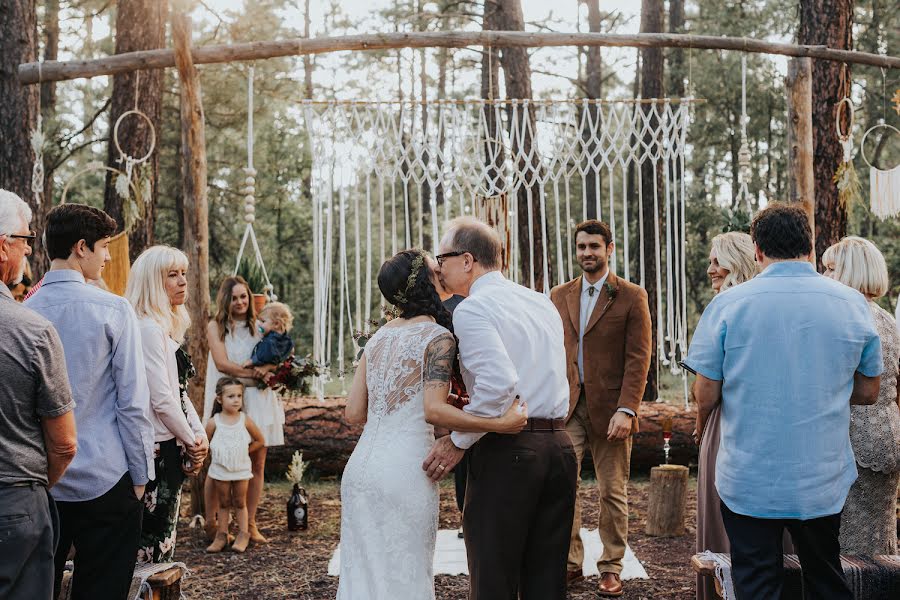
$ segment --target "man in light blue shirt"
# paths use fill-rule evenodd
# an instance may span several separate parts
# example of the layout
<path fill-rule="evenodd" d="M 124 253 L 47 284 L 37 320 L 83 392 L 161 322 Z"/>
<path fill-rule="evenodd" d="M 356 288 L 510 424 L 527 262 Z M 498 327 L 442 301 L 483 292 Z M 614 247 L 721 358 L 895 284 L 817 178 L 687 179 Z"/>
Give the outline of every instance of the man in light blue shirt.
<path fill-rule="evenodd" d="M 56 554 L 56 598 L 70 545 L 76 546 L 72 600 L 92 598 L 126 598 L 131 581 L 140 537 L 144 486 L 153 476 L 153 429 L 149 419 L 149 394 L 136 317 L 128 300 L 86 284 L 85 279 L 98 280 L 110 257 L 107 247 L 116 227 L 115 221 L 101 210 L 78 204 L 63 204 L 49 211 L 45 240 L 52 266 L 38 292 L 27 301 L 27 306 L 51 322 L 59 333 L 65 356 L 68 374 L 76 404 L 75 415 L 78 432 L 78 455 L 51 492 L 59 510 L 60 534 Z"/>
<path fill-rule="evenodd" d="M 698 403 L 698 435 L 714 405 L 722 401 L 721 437 L 716 467 L 716 483 L 724 522 L 731 546 L 733 583 L 738 600 L 779 599 L 782 586 L 782 534 L 785 527 L 790 531 L 802 566 L 805 599 L 852 599 L 840 565 L 838 537 L 842 507 L 857 473 L 849 437 L 850 405 L 875 403 L 883 367 L 880 342 L 864 297 L 853 289 L 819 275 L 810 262 L 812 235 L 805 212 L 796 205 L 774 204 L 757 214 L 750 228 L 762 274 L 716 296 L 704 312 L 694 334 L 686 364 L 699 374 L 693 390 Z"/>

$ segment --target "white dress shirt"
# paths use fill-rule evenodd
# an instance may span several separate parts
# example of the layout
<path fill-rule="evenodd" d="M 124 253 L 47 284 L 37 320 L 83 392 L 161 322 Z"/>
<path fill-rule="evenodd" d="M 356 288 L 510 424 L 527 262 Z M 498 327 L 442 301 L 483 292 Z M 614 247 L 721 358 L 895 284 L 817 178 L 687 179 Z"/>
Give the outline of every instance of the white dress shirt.
<path fill-rule="evenodd" d="M 579 330 L 579 340 L 577 361 L 580 383 L 584 383 L 583 360 L 583 338 L 586 327 L 591 315 L 593 312 L 602 289 L 608 277 L 609 269 L 607 268 L 605 273 L 599 281 L 593 284 L 589 283 L 586 277 L 582 276 L 582 285 L 580 301 Z M 592 296 L 588 291 L 591 287 L 596 288 Z"/>
<path fill-rule="evenodd" d="M 562 322 L 559 313 L 547 296 L 509 281 L 497 270 L 478 277 L 471 287 L 470 294 L 453 312 L 453 322 L 459 345 L 462 375 L 470 395 L 470 403 L 463 409 L 472 414 L 487 417 L 500 417 L 509 407 L 517 395 L 527 403 L 529 418 L 565 418 L 568 412 L 569 396 Z M 470 448 L 483 434 L 453 432 L 451 439 L 458 448 Z"/>
<path fill-rule="evenodd" d="M 164 332 L 163 328 L 152 318 L 144 317 L 138 320 L 141 336 L 141 343 L 149 388 L 151 409 L 149 416 L 154 429 L 154 442 L 160 442 L 176 438 L 182 445 L 192 445 L 197 437 L 206 438 L 206 433 L 191 402 L 186 401 L 187 417 L 183 409 L 179 390 L 176 354 L 179 345 Z"/>

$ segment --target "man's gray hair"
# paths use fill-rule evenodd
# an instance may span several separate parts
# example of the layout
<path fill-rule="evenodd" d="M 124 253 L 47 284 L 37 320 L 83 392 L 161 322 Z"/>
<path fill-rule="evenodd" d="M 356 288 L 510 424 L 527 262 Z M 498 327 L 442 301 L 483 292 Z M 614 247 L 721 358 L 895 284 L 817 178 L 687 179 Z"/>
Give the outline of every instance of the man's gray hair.
<path fill-rule="evenodd" d="M 12 192 L 6 190 L 0 189 L 0 235 L 15 233 L 15 230 L 20 227 L 19 220 L 20 218 L 25 220 L 26 224 L 30 224 L 32 217 L 32 212 L 30 208 L 19 196 Z"/>
<path fill-rule="evenodd" d="M 446 230 L 450 235 L 450 244 L 455 251 L 463 251 L 468 252 L 487 270 L 500 270 L 502 246 L 499 234 L 482 221 L 469 215 L 453 219 L 447 223 Z"/>

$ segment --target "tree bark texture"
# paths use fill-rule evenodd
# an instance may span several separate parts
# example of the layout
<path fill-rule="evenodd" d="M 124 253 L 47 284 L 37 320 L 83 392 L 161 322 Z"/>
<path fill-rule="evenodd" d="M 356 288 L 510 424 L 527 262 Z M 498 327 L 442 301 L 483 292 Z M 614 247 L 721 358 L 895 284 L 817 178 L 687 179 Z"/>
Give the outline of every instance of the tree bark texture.
<path fill-rule="evenodd" d="M 35 156 L 30 143 L 30 136 L 36 126 L 39 107 L 39 88 L 35 86 L 23 86 L 16 77 L 19 64 L 36 60 L 37 39 L 36 18 L 34 0 L 0 0 L 0 99 L 0 149 L 0 188 L 15 193 L 28 203 L 36 214 L 39 210 L 31 191 L 31 181 Z M 42 244 L 37 240 L 38 250 L 43 251 Z M 34 219 L 31 226 L 39 225 Z"/>
<path fill-rule="evenodd" d="M 665 537 L 675 537 L 684 535 L 685 531 L 684 519 L 686 503 L 689 472 L 687 467 L 679 465 L 661 465 L 652 468 L 651 472 L 646 529 L 647 535 Z"/>
<path fill-rule="evenodd" d="M 544 243 L 540 206 L 540 187 L 537 183 L 536 178 L 532 178 L 532 184 L 522 183 L 517 191 L 517 209 L 519 248 L 522 284 L 543 292 L 549 281 L 545 282 L 543 257 Z M 512 150 L 522 156 L 516 169 L 520 172 L 536 172 L 542 167 L 534 144 L 535 114 L 533 107 L 526 110 L 508 105 L 510 129 L 522 133 L 511 140 Z M 530 62 L 527 49 L 520 47 L 502 47 L 500 58 L 503 69 L 507 97 L 517 99 L 532 99 Z M 524 31 L 524 20 L 520 0 L 496 0 L 493 20 L 498 29 L 514 31 Z M 529 195 L 531 208 L 529 218 Z"/>
<path fill-rule="evenodd" d="M 814 139 L 812 87 L 812 72 L 811 59 L 800 58 L 789 61 L 785 86 L 787 95 L 788 115 L 787 131 L 789 184 L 789 201 L 801 204 L 807 213 L 812 230 L 815 231 L 815 176 L 813 151 Z"/>
<path fill-rule="evenodd" d="M 850 94 L 851 81 L 849 64 L 817 60 L 812 63 L 813 123 L 817 124 L 813 133 L 814 170 L 815 176 L 815 245 L 818 269 L 822 271 L 821 256 L 825 250 L 846 235 L 848 218 L 847 206 L 841 205 L 833 176 L 842 159 L 842 151 L 834 125 L 836 105 L 839 101 Z M 817 44 L 845 50 L 852 49 L 853 0 L 801 0 L 799 4 L 800 22 L 798 37 L 801 44 Z M 842 116 L 842 129 L 846 131 L 849 115 L 845 110 Z"/>
<path fill-rule="evenodd" d="M 187 307 L 194 329 L 187 341 L 188 352 L 192 357 L 198 374 L 189 383 L 188 394 L 198 413 L 202 414 L 204 395 L 208 346 L 203 325 L 209 321 L 209 261 L 207 175 L 204 116 L 199 75 L 191 59 L 191 20 L 182 6 L 172 16 L 172 37 L 175 48 L 180 87 L 180 99 L 184 226 L 184 250 L 188 257 L 190 274 Z M 192 514 L 202 514 L 203 476 L 192 479 Z"/>
<path fill-rule="evenodd" d="M 657 227 L 660 226 L 653 200 L 654 190 L 661 190 L 663 166 L 658 168 L 654 178 L 654 171 L 649 161 L 642 166 L 640 173 L 643 202 L 643 248 L 645 259 L 644 287 L 647 292 L 651 318 L 652 346 L 651 364 L 648 375 L 648 383 L 645 389 L 644 401 L 656 401 L 658 390 L 657 371 L 659 346 L 657 332 L 658 314 L 656 273 L 660 265 L 655 264 Z M 641 50 L 640 57 L 642 67 L 641 76 L 641 97 L 648 99 L 664 97 L 663 80 L 663 57 L 661 48 L 647 48 Z M 661 32 L 663 25 L 663 0 L 642 0 L 641 17 L 641 33 Z M 653 117 L 643 142 L 651 145 L 653 138 L 652 131 L 658 127 L 657 119 Z M 641 105 L 640 110 L 651 111 L 652 105 Z"/>
<path fill-rule="evenodd" d="M 55 127 L 56 103 L 56 82 L 45 82 L 40 87 L 40 109 L 42 117 L 45 140 L 43 157 L 44 171 L 43 194 L 42 198 L 48 200 L 39 206 L 32 205 L 33 214 L 32 227 L 35 231 L 42 232 L 46 226 L 46 217 L 54 201 L 54 174 L 58 158 L 48 145 L 53 144 L 52 138 L 56 135 Z M 59 36 L 59 0 L 46 0 L 44 4 L 43 27 L 44 40 L 43 61 L 54 61 L 58 58 Z M 33 281 L 38 281 L 49 266 L 49 261 L 46 250 L 42 242 L 36 241 L 30 261 L 32 269 Z"/>
<path fill-rule="evenodd" d="M 668 54 L 668 93 L 673 97 L 682 97 L 685 91 L 684 82 L 684 51 L 679 48 L 672 48 Z M 685 0 L 669 0 L 669 33 L 683 33 L 685 29 L 685 15 L 684 8 Z"/>
<path fill-rule="evenodd" d="M 600 107 L 596 104 L 589 104 L 586 109 L 589 113 L 589 118 L 583 121 L 586 127 L 582 134 L 587 144 L 587 150 L 585 160 L 591 168 L 587 170 L 584 183 L 585 188 L 586 216 L 595 219 L 603 212 L 598 210 L 601 199 L 602 182 L 599 167 L 602 161 L 597 148 L 597 142 L 593 137 L 588 123 L 596 123 L 600 116 Z M 602 97 L 603 68 L 602 63 L 601 46 L 591 46 L 586 48 L 585 97 L 592 99 L 598 99 Z M 584 0 L 588 10 L 588 23 L 589 31 L 593 33 L 601 33 L 602 21 L 600 10 L 600 0 Z"/>
<path fill-rule="evenodd" d="M 481 69 L 481 97 L 485 99 L 499 99 L 500 51 L 498 47 L 488 46 L 483 49 Z M 485 140 L 485 149 L 487 181 L 484 185 L 486 191 L 490 193 L 503 191 L 492 189 L 502 175 L 502 166 L 505 160 L 504 146 L 488 135 Z M 484 4 L 483 30 L 497 29 L 497 5 L 490 1 Z M 485 105 L 483 109 L 486 126 L 489 133 L 497 130 L 496 112 L 493 105 Z"/>
<path fill-rule="evenodd" d="M 145 156 L 151 147 L 151 138 L 155 135 L 157 147 L 147 162 L 135 168 L 137 172 L 131 177 L 137 188 L 141 190 L 143 179 L 150 180 L 150 199 L 144 199 L 141 216 L 129 234 L 129 253 L 132 260 L 154 242 L 155 206 L 158 193 L 159 165 L 159 143 L 161 139 L 163 70 L 158 69 L 126 72 L 113 77 L 107 165 L 124 171 L 125 163 L 120 161 L 120 153 L 113 138 L 115 123 L 126 111 L 139 110 L 149 118 L 150 123 L 138 115 L 128 115 L 119 123 L 118 140 L 122 150 L 131 157 L 138 158 Z M 168 0 L 132 0 L 116 4 L 116 54 L 144 50 L 165 48 L 165 34 L 168 12 Z M 115 191 L 115 175 L 107 171 L 104 195 L 104 208 L 122 228 L 125 224 L 125 209 L 123 200 Z"/>

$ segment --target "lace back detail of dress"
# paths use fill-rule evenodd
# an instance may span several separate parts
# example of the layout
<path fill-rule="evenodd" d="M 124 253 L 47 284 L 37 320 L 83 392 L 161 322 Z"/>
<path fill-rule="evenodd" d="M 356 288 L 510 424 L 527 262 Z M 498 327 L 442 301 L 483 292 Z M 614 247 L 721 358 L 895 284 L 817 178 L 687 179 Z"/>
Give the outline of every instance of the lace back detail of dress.
<path fill-rule="evenodd" d="M 369 412 L 379 416 L 386 416 L 396 411 L 399 407 L 422 394 L 423 387 L 424 354 L 428 345 L 434 338 L 448 331 L 443 327 L 429 321 L 405 326 L 381 327 L 366 346 L 365 350 L 367 374 L 366 379 L 369 396 Z"/>

